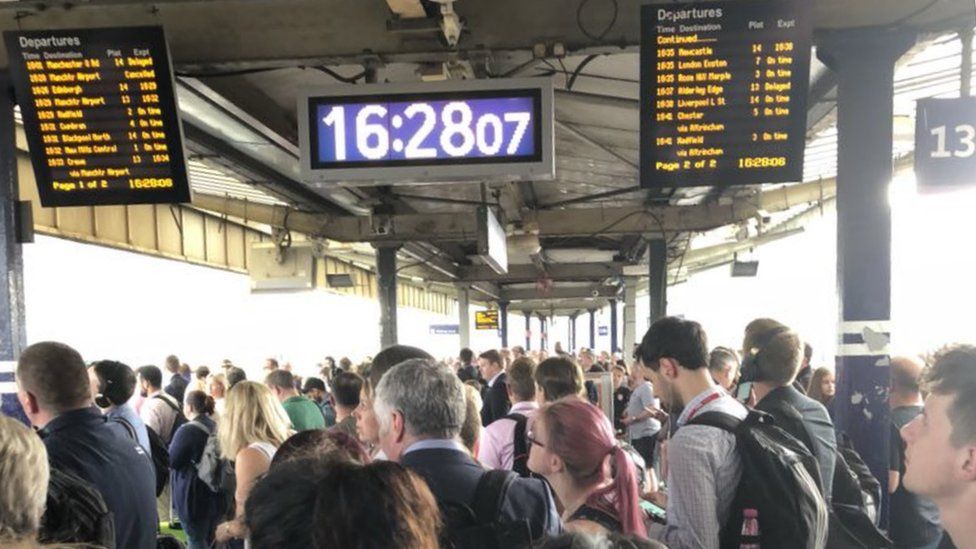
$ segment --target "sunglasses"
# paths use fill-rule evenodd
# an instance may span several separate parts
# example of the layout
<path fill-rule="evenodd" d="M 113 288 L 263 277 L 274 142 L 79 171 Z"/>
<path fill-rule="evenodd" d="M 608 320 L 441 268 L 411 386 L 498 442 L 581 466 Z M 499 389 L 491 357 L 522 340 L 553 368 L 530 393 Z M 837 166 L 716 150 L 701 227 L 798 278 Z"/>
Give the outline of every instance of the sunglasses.
<path fill-rule="evenodd" d="M 544 444 L 538 440 L 534 438 L 533 433 L 529 432 L 526 435 L 526 440 L 530 446 L 535 445 L 541 448 L 545 448 Z"/>

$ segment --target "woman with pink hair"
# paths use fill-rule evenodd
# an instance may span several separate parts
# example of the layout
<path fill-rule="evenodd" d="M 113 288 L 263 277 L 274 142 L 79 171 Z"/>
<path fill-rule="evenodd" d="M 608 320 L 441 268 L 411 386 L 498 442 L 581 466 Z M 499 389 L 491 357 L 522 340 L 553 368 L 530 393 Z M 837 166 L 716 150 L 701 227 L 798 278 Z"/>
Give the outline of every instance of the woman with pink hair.
<path fill-rule="evenodd" d="M 542 408 L 536 416 L 528 437 L 530 448 L 528 467 L 548 480 L 564 508 L 563 523 L 567 530 L 588 533 L 617 532 L 647 537 L 639 502 L 639 496 L 634 465 L 629 456 L 617 443 L 611 423 L 599 408 L 576 397 L 566 397 Z"/>

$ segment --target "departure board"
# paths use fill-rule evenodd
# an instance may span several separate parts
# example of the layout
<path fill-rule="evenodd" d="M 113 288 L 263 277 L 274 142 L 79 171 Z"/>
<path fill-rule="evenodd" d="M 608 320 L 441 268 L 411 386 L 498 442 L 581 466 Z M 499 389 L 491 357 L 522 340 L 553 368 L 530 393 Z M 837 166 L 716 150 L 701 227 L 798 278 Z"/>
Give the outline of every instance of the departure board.
<path fill-rule="evenodd" d="M 165 38 L 161 27 L 142 27 L 15 32 L 3 33 L 42 205 L 46 207 L 121 204 L 189 202 L 190 197 L 171 68 Z"/>
<path fill-rule="evenodd" d="M 711 185 L 737 185 L 802 181 L 812 29 L 809 2 L 786 0 L 654 4 L 642 6 L 641 81 L 641 180 L 644 187 L 669 187 Z"/>

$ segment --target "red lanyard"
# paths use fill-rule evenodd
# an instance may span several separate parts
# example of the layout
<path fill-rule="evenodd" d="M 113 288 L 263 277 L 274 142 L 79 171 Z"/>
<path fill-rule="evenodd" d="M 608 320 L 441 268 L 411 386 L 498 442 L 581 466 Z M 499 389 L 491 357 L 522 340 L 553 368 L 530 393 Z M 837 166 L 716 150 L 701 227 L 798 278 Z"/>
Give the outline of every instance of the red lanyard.
<path fill-rule="evenodd" d="M 687 421 L 692 420 L 703 408 L 709 404 L 722 396 L 722 393 L 717 391 L 713 393 L 704 399 L 694 408 L 690 411 L 687 417 Z"/>

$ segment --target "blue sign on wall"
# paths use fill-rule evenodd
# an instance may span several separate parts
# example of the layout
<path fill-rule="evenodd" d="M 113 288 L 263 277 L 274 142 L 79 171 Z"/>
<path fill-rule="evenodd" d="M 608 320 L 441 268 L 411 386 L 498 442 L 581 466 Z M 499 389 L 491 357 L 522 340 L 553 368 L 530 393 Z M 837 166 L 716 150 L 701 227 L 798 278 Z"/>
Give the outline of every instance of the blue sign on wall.
<path fill-rule="evenodd" d="M 609 334 L 609 329 L 607 326 L 603 325 L 598 327 L 598 335 L 601 336 L 608 336 Z"/>
<path fill-rule="evenodd" d="M 459 335 L 460 332 L 458 324 L 445 324 L 443 325 L 430 325 L 430 335 Z"/>
<path fill-rule="evenodd" d="M 27 424 L 27 420 L 17 398 L 16 391 L 16 386 L 14 378 L 15 362 L 0 361 L 0 413 L 7 416 L 13 417 Z"/>

